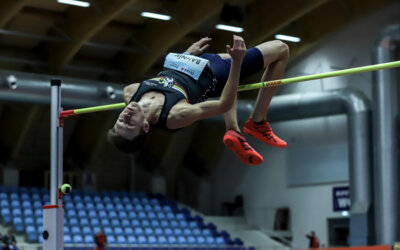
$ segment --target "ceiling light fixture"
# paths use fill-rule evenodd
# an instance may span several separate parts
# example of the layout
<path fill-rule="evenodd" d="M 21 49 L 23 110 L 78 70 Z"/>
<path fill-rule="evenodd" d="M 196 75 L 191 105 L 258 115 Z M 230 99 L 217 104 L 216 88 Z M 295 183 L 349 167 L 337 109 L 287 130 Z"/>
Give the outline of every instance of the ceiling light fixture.
<path fill-rule="evenodd" d="M 288 41 L 293 42 L 299 42 L 302 40 L 298 37 L 290 36 L 287 35 L 277 34 L 275 36 L 276 39 Z"/>
<path fill-rule="evenodd" d="M 226 25 L 222 24 L 218 24 L 217 26 L 216 24 L 216 28 L 222 30 L 230 31 L 232 32 L 236 32 L 238 33 L 243 32 L 243 28 L 234 26 Z"/>
<path fill-rule="evenodd" d="M 90 5 L 90 3 L 85 1 L 71 0 L 57 0 L 58 3 L 66 4 L 82 7 L 89 7 Z"/>
<path fill-rule="evenodd" d="M 157 19 L 162 20 L 170 20 L 171 18 L 171 16 L 160 14 L 148 12 L 143 12 L 142 11 L 141 16 L 149 18 Z"/>

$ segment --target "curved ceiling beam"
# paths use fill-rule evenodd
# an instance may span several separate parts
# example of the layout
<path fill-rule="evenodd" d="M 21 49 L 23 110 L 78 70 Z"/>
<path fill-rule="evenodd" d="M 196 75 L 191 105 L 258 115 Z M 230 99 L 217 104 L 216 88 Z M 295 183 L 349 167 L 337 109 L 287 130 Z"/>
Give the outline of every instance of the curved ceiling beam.
<path fill-rule="evenodd" d="M 72 8 L 70 12 L 67 15 L 67 23 L 59 28 L 71 39 L 71 43 L 53 45 L 50 49 L 50 56 L 49 60 L 52 73 L 58 73 L 69 63 L 84 44 L 88 41 L 100 30 L 129 6 L 137 0 L 116 0 L 112 1 L 102 0 L 97 0 L 96 5 L 89 8 Z"/>
<path fill-rule="evenodd" d="M 123 67 L 132 72 L 132 77 L 141 77 L 160 57 L 165 52 L 199 25 L 211 18 L 219 14 L 224 3 L 220 0 L 214 0 L 192 1 L 180 0 L 178 9 L 173 12 L 178 14 L 176 14 L 171 22 L 149 21 L 147 25 L 145 26 L 144 31 L 138 38 L 141 43 L 145 44 L 150 51 L 147 55 L 126 55 L 123 61 Z"/>
<path fill-rule="evenodd" d="M 7 23 L 27 4 L 30 0 L 1 0 L 0 3 L 0 28 L 4 28 Z"/>
<path fill-rule="evenodd" d="M 307 31 L 303 33 L 302 41 L 298 44 L 290 44 L 290 60 L 292 61 L 296 59 L 305 52 L 312 48 L 322 40 L 335 31 L 336 31 L 361 17 L 366 15 L 393 1 L 391 0 L 369 0 L 368 4 L 363 0 L 347 0 L 345 7 L 342 3 L 334 1 L 320 8 L 311 16 L 306 16 L 300 20 L 296 27 L 301 27 L 302 30 L 305 26 Z"/>

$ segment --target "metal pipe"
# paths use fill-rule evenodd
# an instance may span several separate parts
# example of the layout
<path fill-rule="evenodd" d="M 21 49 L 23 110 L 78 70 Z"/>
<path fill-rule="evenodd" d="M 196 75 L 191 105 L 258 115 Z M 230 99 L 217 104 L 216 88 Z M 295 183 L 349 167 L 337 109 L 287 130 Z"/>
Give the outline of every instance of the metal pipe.
<path fill-rule="evenodd" d="M 373 73 L 373 85 L 374 115 L 373 119 L 374 133 L 374 172 L 375 194 L 376 244 L 391 244 L 399 239 L 399 221 L 398 185 L 399 181 L 398 170 L 398 148 L 397 117 L 399 114 L 399 87 L 397 86 L 400 79 L 400 69 L 393 69 Z M 373 62 L 386 62 L 394 58 L 398 59 L 400 56 L 400 24 L 396 24 L 389 26 L 382 30 L 376 41 L 373 52 Z"/>
<path fill-rule="evenodd" d="M 76 107 L 101 105 L 115 103 L 115 100 L 122 100 L 122 94 L 123 90 L 120 84 L 107 84 L 103 82 L 81 80 L 70 78 L 63 78 L 62 95 L 63 106 L 72 106 Z M 50 88 L 48 84 L 52 77 L 47 76 L 15 72 L 0 71 L 0 99 L 12 100 L 29 102 L 50 103 Z"/>

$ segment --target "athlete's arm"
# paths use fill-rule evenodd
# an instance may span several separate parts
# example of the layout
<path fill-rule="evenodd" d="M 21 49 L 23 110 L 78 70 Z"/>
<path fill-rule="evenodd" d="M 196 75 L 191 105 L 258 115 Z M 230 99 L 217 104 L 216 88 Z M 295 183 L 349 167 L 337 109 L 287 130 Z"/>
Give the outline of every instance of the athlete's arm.
<path fill-rule="evenodd" d="M 219 100 L 207 101 L 193 105 L 187 104 L 182 104 L 177 108 L 176 117 L 169 125 L 173 128 L 178 128 L 186 126 L 198 120 L 205 119 L 220 114 L 224 113 L 231 109 L 235 100 L 240 77 L 240 71 L 243 58 L 246 52 L 246 47 L 243 38 L 234 35 L 234 44 L 232 49 L 228 44 L 227 47 L 227 51 L 230 55 L 232 59 L 228 79 L 225 85 Z"/>
<path fill-rule="evenodd" d="M 135 83 L 127 86 L 123 89 L 123 98 L 125 103 L 128 104 L 132 97 L 136 92 L 140 84 L 141 83 Z"/>

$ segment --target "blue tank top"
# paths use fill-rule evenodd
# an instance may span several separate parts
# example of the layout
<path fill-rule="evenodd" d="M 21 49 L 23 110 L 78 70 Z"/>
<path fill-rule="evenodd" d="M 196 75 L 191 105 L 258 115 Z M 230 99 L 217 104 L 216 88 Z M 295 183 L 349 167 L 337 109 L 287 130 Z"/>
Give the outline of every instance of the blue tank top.
<path fill-rule="evenodd" d="M 165 96 L 165 100 L 156 126 L 169 131 L 176 131 L 179 129 L 173 130 L 167 128 L 167 121 L 168 115 L 171 109 L 176 103 L 182 99 L 185 99 L 187 103 L 193 104 L 201 102 L 208 98 L 207 93 L 211 91 L 215 88 L 216 82 L 215 78 L 210 68 L 206 67 L 197 81 L 187 75 L 175 70 L 165 68 L 159 73 L 157 77 L 145 80 L 141 82 L 137 91 L 131 98 L 130 102 L 138 102 L 145 93 L 152 91 L 160 92 Z"/>

